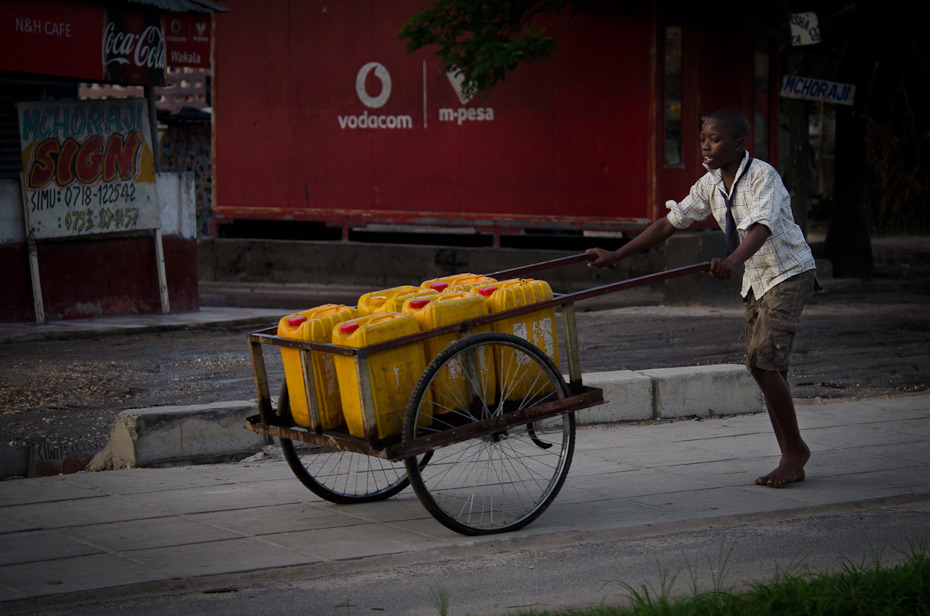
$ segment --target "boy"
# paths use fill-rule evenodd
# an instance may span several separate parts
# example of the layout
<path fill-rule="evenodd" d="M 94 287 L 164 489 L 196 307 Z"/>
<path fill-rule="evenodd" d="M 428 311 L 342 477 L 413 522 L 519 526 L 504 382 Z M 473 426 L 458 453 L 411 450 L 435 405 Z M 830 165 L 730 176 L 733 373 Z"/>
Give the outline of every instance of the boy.
<path fill-rule="evenodd" d="M 747 366 L 762 391 L 781 454 L 779 465 L 769 473 L 758 478 L 755 484 L 778 488 L 805 479 L 804 467 L 810 456 L 810 450 L 800 435 L 787 377 L 791 347 L 804 305 L 812 295 L 816 287 L 814 259 L 799 227 L 794 223 L 788 194 L 777 171 L 765 162 L 749 157 L 745 147 L 750 134 L 749 121 L 737 110 L 719 110 L 708 116 L 701 129 L 701 148 L 706 174 L 692 187 L 689 195 L 681 203 L 667 202 L 669 212 L 666 217 L 658 219 L 627 244 L 613 252 L 597 248 L 587 250 L 597 256 L 588 266 L 606 268 L 615 262 L 662 242 L 679 230 L 712 214 L 727 235 L 727 257 L 711 260 L 709 273 L 719 280 L 728 280 L 739 266 L 745 264 L 741 293 L 746 307 L 746 342 Z"/>

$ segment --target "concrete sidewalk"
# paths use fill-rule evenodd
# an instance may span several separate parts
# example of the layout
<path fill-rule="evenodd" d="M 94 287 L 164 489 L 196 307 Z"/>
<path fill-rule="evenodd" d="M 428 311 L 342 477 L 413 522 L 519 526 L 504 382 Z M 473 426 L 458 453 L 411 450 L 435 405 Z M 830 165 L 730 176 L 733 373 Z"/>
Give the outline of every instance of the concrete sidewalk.
<path fill-rule="evenodd" d="M 166 315 L 158 314 L 135 314 L 87 319 L 55 320 L 40 324 L 32 322 L 0 322 L 0 342 L 23 341 L 94 335 L 121 334 L 144 331 L 150 331 L 219 325 L 254 325 L 259 328 L 275 325 L 280 317 L 294 311 L 287 308 L 250 308 L 203 306 L 196 312 L 177 312 Z"/>
<path fill-rule="evenodd" d="M 752 481 L 777 463 L 777 450 L 767 417 L 762 413 L 706 419 L 579 427 L 573 464 L 564 488 L 549 509 L 527 528 L 505 535 L 466 538 L 445 528 L 428 514 L 410 489 L 384 502 L 345 506 L 324 502 L 303 488 L 283 461 L 112 471 L 0 482 L 0 605 L 5 613 L 83 599 L 131 596 L 148 592 L 221 589 L 234 582 L 240 585 L 308 576 L 347 567 L 365 567 L 366 559 L 405 554 L 422 556 L 496 542 L 506 545 L 566 533 L 586 533 L 723 517 L 781 513 L 876 499 L 924 497 L 930 493 L 930 395 L 913 395 L 890 399 L 849 401 L 798 406 L 799 421 L 813 452 L 807 481 L 777 490 L 755 486 Z"/>

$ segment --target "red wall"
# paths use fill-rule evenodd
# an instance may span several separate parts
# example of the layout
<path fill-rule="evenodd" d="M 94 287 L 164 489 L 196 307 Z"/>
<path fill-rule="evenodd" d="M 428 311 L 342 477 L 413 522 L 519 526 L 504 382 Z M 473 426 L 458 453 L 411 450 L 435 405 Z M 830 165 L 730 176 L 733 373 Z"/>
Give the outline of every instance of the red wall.
<path fill-rule="evenodd" d="M 38 258 L 46 318 L 50 320 L 141 313 L 161 313 L 153 237 L 112 240 L 48 242 L 38 244 Z M 196 311 L 199 307 L 197 274 L 196 241 L 173 236 L 163 236 L 163 243 L 170 307 L 173 312 Z M 35 319 L 27 251 L 25 245 L 0 245 L 0 261 L 4 266 L 5 295 L 0 300 L 0 321 L 26 321 Z"/>
<path fill-rule="evenodd" d="M 258 3 L 245 0 L 229 0 L 229 12 L 215 16 L 215 206 L 217 217 L 340 221 L 352 217 L 384 222 L 497 220 L 524 216 L 528 221 L 558 220 L 587 226 L 640 224 L 648 220 L 647 186 L 650 128 L 652 27 L 646 2 L 640 12 L 624 12 L 608 3 L 595 3 L 569 20 L 567 15 L 550 20 L 549 30 L 557 33 L 558 51 L 550 62 L 522 67 L 487 97 L 462 103 L 434 56 L 424 50 L 408 57 L 396 33 L 423 3 L 419 0 L 391 1 L 355 0 L 333 3 L 281 0 Z M 391 77 L 390 97 L 381 108 L 367 108 L 356 91 L 356 75 L 369 61 L 382 64 Z M 410 118 L 410 128 L 348 128 L 363 114 Z M 440 108 L 456 113 L 493 115 L 493 120 L 440 121 Z M 364 90 L 372 98 L 383 92 L 381 81 L 369 73 Z"/>

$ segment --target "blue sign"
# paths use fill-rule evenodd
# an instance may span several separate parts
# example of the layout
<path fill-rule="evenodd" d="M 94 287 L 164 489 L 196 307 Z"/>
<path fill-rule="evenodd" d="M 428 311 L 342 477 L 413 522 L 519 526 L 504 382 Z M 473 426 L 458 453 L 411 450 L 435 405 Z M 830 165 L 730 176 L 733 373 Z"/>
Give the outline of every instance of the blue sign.
<path fill-rule="evenodd" d="M 830 81 L 792 75 L 784 76 L 780 95 L 787 98 L 813 100 L 846 105 L 853 105 L 855 92 L 855 85 L 839 83 Z"/>

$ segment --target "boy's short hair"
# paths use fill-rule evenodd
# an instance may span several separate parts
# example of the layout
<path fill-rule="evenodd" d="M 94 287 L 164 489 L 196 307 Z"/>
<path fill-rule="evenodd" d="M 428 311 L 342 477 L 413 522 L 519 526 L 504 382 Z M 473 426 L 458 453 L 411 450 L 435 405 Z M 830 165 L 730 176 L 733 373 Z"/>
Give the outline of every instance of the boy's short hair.
<path fill-rule="evenodd" d="M 744 114 L 737 110 L 733 109 L 723 109 L 713 112 L 707 119 L 713 119 L 724 124 L 732 133 L 735 138 L 749 139 L 751 132 L 751 128 L 748 120 Z"/>

